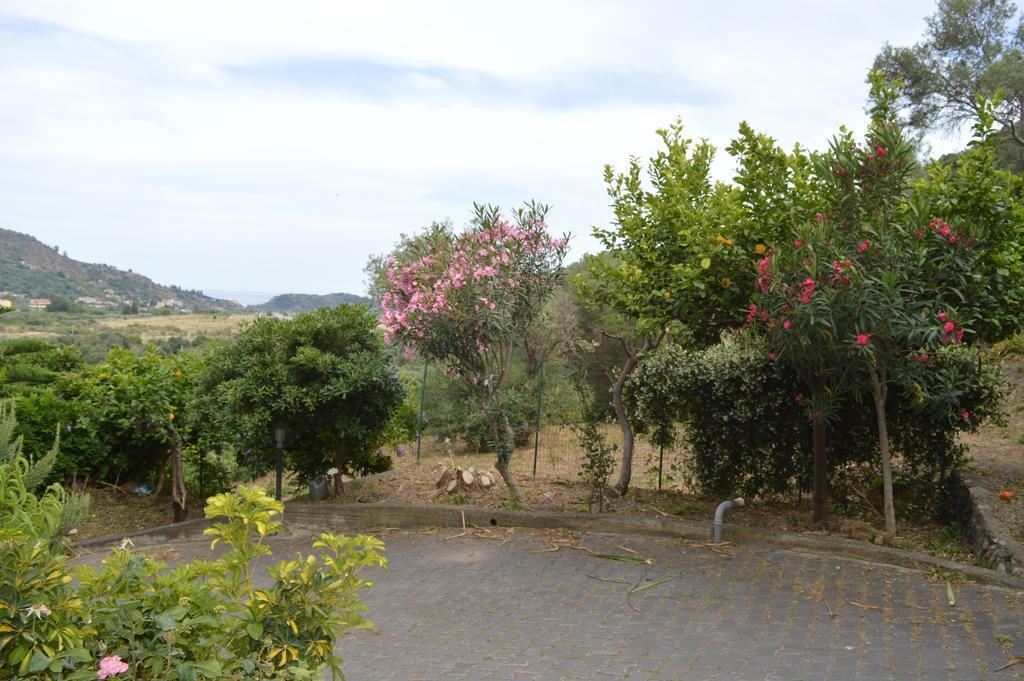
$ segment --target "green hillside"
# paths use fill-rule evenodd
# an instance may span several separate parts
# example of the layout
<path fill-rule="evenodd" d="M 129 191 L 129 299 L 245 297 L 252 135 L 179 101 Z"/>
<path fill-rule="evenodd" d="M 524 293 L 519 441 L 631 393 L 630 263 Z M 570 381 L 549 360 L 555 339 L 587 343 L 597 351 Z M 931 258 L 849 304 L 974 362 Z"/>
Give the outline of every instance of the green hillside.
<path fill-rule="evenodd" d="M 366 297 L 345 293 L 332 293 L 323 295 L 290 293 L 276 296 L 266 303 L 246 307 L 247 311 L 289 314 L 311 311 L 323 307 L 333 307 L 345 303 L 368 305 L 372 302 Z"/>
<path fill-rule="evenodd" d="M 0 228 L 0 297 L 13 295 L 28 298 L 63 298 L 71 300 L 82 298 L 94 299 L 97 306 L 119 307 L 130 302 L 143 309 L 159 306 L 162 301 L 176 301 L 168 306 L 202 310 L 239 308 L 234 302 L 207 297 L 199 291 L 184 290 L 176 286 L 162 286 L 142 275 L 103 264 L 86 263 L 72 259 L 29 235 Z"/>

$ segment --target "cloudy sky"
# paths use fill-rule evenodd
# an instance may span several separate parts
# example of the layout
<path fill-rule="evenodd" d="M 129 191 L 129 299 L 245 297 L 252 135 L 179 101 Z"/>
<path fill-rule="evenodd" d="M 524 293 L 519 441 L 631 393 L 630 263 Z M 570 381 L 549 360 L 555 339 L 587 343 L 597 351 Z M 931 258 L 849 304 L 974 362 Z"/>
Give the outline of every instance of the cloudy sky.
<path fill-rule="evenodd" d="M 466 223 L 473 200 L 511 206 L 533 196 L 552 205 L 551 226 L 575 235 L 573 257 L 594 247 L 588 228 L 610 221 L 601 175 L 603 165 L 656 150 L 655 130 L 681 115 L 689 133 L 724 147 L 742 119 L 783 142 L 821 146 L 840 124 L 864 128 L 865 74 L 882 43 L 911 44 L 921 37 L 934 0 L 838 2 L 682 1 L 407 2 L 100 1 L 5 0 L 0 5 L 0 227 L 27 232 L 81 260 L 109 263 L 192 289 L 271 292 L 363 292 L 363 267 L 369 255 L 388 251 L 398 236 L 441 218 Z M 959 146 L 958 139 L 932 139 L 936 152 Z M 724 152 L 715 172 L 727 180 L 732 166 Z"/>

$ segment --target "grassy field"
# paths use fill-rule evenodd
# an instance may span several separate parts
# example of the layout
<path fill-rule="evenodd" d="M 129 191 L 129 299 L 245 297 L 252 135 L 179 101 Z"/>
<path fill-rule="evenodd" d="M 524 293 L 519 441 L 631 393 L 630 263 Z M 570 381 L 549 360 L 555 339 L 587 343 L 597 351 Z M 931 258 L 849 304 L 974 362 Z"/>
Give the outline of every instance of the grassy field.
<path fill-rule="evenodd" d="M 52 338 L 113 331 L 139 337 L 144 341 L 181 337 L 191 340 L 200 335 L 212 338 L 226 338 L 235 335 L 242 323 L 256 319 L 254 314 L 225 314 L 119 315 L 97 312 L 72 312 L 18 311 L 0 317 L 0 338 L 36 337 Z"/>
<path fill-rule="evenodd" d="M 122 316 L 102 319 L 96 324 L 101 328 L 115 329 L 122 332 L 139 336 L 145 341 L 178 336 L 192 340 L 196 337 L 202 335 L 212 338 L 227 338 L 236 335 L 242 325 L 255 319 L 257 315 L 247 314 L 198 314 L 155 316 Z"/>

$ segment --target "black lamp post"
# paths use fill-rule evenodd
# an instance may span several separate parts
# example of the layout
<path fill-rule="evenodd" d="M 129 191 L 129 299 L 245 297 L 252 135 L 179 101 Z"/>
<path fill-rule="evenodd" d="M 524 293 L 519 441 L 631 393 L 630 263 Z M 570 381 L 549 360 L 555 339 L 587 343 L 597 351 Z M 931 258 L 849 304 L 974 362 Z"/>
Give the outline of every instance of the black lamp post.
<path fill-rule="evenodd" d="M 280 501 L 282 498 L 283 457 L 285 443 L 287 435 L 287 424 L 284 422 L 278 422 L 274 428 L 274 435 L 276 447 L 276 470 L 275 493 L 275 498 Z"/>

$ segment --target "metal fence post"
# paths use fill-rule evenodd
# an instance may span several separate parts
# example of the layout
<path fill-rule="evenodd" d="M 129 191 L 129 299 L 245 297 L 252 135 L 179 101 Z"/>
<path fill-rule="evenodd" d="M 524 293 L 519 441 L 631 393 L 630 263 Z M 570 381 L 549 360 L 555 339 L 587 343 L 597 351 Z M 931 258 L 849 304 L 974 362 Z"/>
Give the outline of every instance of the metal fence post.
<path fill-rule="evenodd" d="M 420 463 L 420 456 L 423 431 L 424 417 L 425 391 L 427 379 L 427 373 L 429 365 L 429 361 L 425 360 L 421 387 L 420 406 L 418 418 L 417 438 L 416 459 L 416 464 Z"/>
<path fill-rule="evenodd" d="M 659 466 L 658 487 L 659 492 L 662 488 L 663 464 L 664 444 L 661 444 L 659 450 Z"/>
<path fill-rule="evenodd" d="M 535 422 L 535 438 L 532 477 L 536 478 L 539 446 L 539 436 L 541 424 L 541 415 L 544 379 L 544 364 L 545 358 L 542 356 L 539 372 Z"/>

